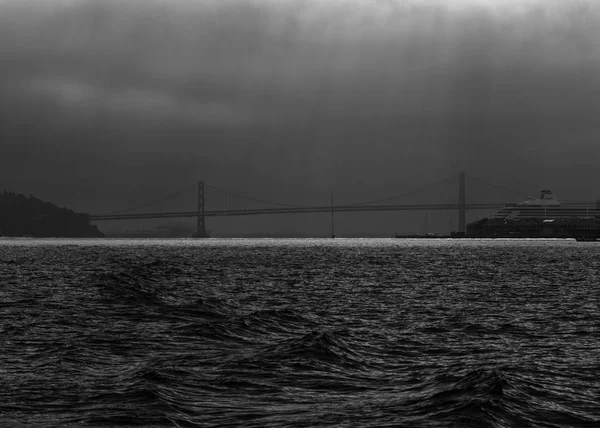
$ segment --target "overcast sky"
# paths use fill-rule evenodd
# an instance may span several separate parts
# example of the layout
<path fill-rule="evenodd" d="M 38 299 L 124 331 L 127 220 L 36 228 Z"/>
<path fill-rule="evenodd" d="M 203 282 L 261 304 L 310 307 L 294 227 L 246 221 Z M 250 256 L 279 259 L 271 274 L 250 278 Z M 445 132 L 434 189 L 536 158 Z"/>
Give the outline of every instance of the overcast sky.
<path fill-rule="evenodd" d="M 142 202 L 184 187 L 199 179 L 246 194 L 292 203 L 327 202 L 331 190 L 345 203 L 397 194 L 463 171 L 491 182 L 532 193 L 549 186 L 563 199 L 600 198 L 600 2 L 571 0 L 556 1 L 414 0 L 0 0 L 0 186 L 32 194 L 76 209 L 100 212 Z"/>

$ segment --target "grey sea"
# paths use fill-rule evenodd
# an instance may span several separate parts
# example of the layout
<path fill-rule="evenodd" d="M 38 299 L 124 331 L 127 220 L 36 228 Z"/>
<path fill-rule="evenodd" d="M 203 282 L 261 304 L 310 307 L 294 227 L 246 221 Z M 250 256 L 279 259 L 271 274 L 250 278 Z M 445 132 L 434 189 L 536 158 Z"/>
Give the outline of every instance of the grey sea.
<path fill-rule="evenodd" d="M 1 238 L 0 243 L 0 426 L 53 427 L 314 427 L 600 427 L 600 243 L 580 243 L 570 240 L 434 240 L 370 239 L 43 240 Z"/>

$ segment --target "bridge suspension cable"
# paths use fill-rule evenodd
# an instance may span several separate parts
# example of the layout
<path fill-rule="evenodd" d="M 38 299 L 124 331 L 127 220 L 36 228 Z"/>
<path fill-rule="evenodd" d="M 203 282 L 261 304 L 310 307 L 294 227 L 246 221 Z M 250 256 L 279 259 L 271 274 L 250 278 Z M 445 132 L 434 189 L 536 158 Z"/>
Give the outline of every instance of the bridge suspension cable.
<path fill-rule="evenodd" d="M 127 213 L 132 211 L 161 203 L 170 200 L 174 199 L 179 196 L 183 194 L 191 189 L 196 187 L 196 183 L 192 185 L 188 186 L 181 190 L 175 193 L 170 194 L 162 198 L 158 199 L 139 205 L 125 209 L 120 210 L 112 212 L 101 214 L 102 215 L 107 215 L 120 214 Z"/>
<path fill-rule="evenodd" d="M 507 191 L 512 193 L 524 195 L 528 197 L 531 196 L 531 193 L 516 190 L 503 186 L 493 184 L 488 182 L 484 180 L 471 175 L 467 176 L 473 180 L 479 182 L 488 186 L 493 187 L 500 190 Z"/>
<path fill-rule="evenodd" d="M 205 183 L 205 186 L 214 190 L 222 192 L 242 199 L 250 201 L 279 206 L 285 207 L 298 208 L 307 207 L 307 205 L 303 205 L 285 204 L 271 201 L 262 199 L 245 196 L 234 192 L 211 185 Z"/>
<path fill-rule="evenodd" d="M 384 202 L 392 200 L 422 192 L 429 189 L 451 181 L 452 180 L 456 180 L 457 175 L 455 174 L 451 176 L 438 182 L 432 183 L 417 189 L 412 190 L 398 195 L 375 200 L 371 200 L 364 202 L 360 203 L 350 204 L 347 206 L 361 206 Z"/>

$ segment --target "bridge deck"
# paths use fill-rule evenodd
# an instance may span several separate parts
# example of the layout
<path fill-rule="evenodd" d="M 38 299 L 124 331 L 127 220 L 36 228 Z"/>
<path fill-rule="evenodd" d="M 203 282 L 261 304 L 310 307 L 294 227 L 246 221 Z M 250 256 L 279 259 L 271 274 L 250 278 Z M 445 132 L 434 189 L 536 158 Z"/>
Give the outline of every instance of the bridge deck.
<path fill-rule="evenodd" d="M 203 213 L 206 217 L 229 216 L 237 216 L 279 214 L 312 213 L 331 213 L 333 206 L 313 206 L 311 207 L 297 207 L 254 209 L 218 210 L 208 210 Z M 338 212 L 363 212 L 376 211 L 429 210 L 459 210 L 458 204 L 406 204 L 404 205 L 342 205 L 333 207 L 333 211 Z M 183 212 L 163 212 L 132 214 L 121 214 L 91 215 L 90 219 L 94 221 L 136 219 L 162 218 L 195 217 L 198 215 L 198 211 L 187 211 Z M 467 204 L 466 209 L 471 210 L 498 209 L 511 204 L 496 204 Z"/>

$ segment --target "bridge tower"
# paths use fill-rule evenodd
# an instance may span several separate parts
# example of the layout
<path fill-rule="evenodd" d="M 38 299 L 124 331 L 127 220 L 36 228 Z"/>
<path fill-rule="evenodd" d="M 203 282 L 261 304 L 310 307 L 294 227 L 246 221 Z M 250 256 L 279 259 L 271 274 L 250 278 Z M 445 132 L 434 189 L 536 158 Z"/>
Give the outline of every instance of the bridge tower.
<path fill-rule="evenodd" d="M 205 221 L 205 202 L 204 181 L 198 181 L 197 196 L 197 231 L 194 237 L 197 238 L 204 238 L 208 237 L 206 232 Z"/>
<path fill-rule="evenodd" d="M 461 235 L 466 233 L 466 193 L 465 176 L 465 172 L 461 171 L 459 175 L 459 182 L 458 205 L 458 231 Z"/>

